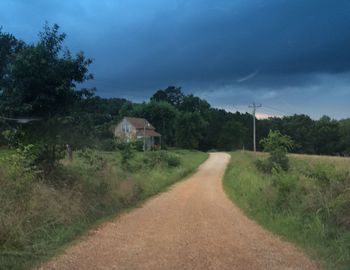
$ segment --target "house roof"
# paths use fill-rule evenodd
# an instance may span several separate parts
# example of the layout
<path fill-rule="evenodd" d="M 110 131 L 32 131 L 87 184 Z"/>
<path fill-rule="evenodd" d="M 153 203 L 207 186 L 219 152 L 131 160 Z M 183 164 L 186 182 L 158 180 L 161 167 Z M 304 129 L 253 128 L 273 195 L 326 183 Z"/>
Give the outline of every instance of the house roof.
<path fill-rule="evenodd" d="M 146 137 L 159 137 L 162 135 L 160 134 L 154 130 L 151 129 L 141 130 L 142 129 L 138 130 L 136 134 L 137 136 Z"/>
<path fill-rule="evenodd" d="M 129 117 L 125 117 L 125 119 L 137 129 L 143 129 L 145 128 L 147 130 L 154 130 L 155 128 L 144 118 Z"/>

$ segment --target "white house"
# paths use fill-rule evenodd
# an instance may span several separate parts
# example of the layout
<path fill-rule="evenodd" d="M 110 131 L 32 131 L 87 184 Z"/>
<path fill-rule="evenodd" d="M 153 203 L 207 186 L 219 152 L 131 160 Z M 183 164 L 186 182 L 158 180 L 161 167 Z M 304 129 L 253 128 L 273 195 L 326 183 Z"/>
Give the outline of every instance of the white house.
<path fill-rule="evenodd" d="M 120 138 L 124 139 L 128 142 L 132 142 L 138 140 L 144 141 L 145 150 L 149 150 L 155 147 L 160 146 L 161 142 L 161 134 L 155 131 L 155 129 L 146 119 L 142 118 L 128 117 L 124 117 L 119 123 L 119 124 L 113 127 L 114 136 Z"/>

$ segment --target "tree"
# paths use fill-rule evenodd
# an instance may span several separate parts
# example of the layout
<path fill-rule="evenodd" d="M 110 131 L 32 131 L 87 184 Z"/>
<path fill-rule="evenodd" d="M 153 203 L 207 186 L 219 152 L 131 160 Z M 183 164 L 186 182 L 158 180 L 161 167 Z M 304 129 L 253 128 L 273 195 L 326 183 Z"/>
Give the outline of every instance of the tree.
<path fill-rule="evenodd" d="M 348 119 L 344 119 L 340 121 L 339 122 L 339 137 L 340 135 L 339 147 L 343 155 L 349 156 L 350 154 L 350 118 Z"/>
<path fill-rule="evenodd" d="M 177 146 L 189 149 L 194 149 L 198 148 L 200 140 L 203 138 L 203 134 L 206 127 L 207 123 L 198 112 L 193 113 L 189 112 L 181 113 L 177 120 L 176 127 L 176 140 Z"/>
<path fill-rule="evenodd" d="M 168 145 L 174 145 L 175 141 L 175 125 L 178 112 L 173 106 L 166 102 L 158 102 L 152 101 L 149 103 L 144 105 L 141 112 L 141 116 L 147 119 L 156 129 L 156 130 L 160 132 L 162 136 L 162 143 Z"/>
<path fill-rule="evenodd" d="M 235 120 L 230 120 L 229 122 L 225 123 L 220 133 L 220 136 L 218 140 L 218 145 L 219 149 L 225 150 L 228 151 L 230 150 L 242 148 L 244 144 L 245 137 L 246 137 L 248 132 L 246 128 L 239 122 Z"/>
<path fill-rule="evenodd" d="M 52 28 L 45 24 L 43 31 L 39 33 L 39 41 L 35 44 L 16 43 L 15 39 L 0 32 L 0 40 L 10 40 L 10 45 L 6 50 L 1 52 L 6 60 L 2 65 L 0 101 L 0 114 L 12 117 L 33 117 L 41 119 L 24 126 L 17 126 L 16 129 L 23 129 L 25 135 L 22 144 L 41 144 L 43 158 L 49 167 L 53 165 L 62 152 L 65 144 L 69 143 L 72 136 L 78 128 L 80 113 L 80 106 L 83 101 L 93 96 L 93 92 L 87 89 L 77 90 L 76 85 L 92 78 L 92 76 L 88 71 L 88 66 L 93 62 L 81 52 L 73 57 L 69 49 L 63 49 L 63 45 L 66 35 L 59 32 L 59 26 L 54 24 Z M 8 83 L 3 83 L 5 77 Z"/>
<path fill-rule="evenodd" d="M 162 101 L 167 102 L 172 105 L 176 107 L 179 107 L 183 100 L 184 96 L 184 95 L 181 90 L 181 87 L 170 86 L 163 90 L 159 90 L 151 97 L 151 101 Z"/>
<path fill-rule="evenodd" d="M 267 160 L 257 160 L 256 164 L 259 169 L 265 172 L 270 172 L 274 169 L 279 170 L 281 169 L 285 171 L 289 170 L 289 160 L 287 156 L 288 151 L 292 149 L 294 144 L 293 140 L 287 135 L 283 135 L 278 131 L 270 130 L 268 135 L 266 138 L 262 139 L 260 143 L 263 147 L 265 152 L 269 152 L 270 156 Z"/>
<path fill-rule="evenodd" d="M 320 120 L 316 122 L 315 129 L 315 149 L 317 154 L 329 155 L 336 154 L 338 151 L 338 142 L 340 137 L 339 134 L 339 128 L 338 123 L 336 120 L 332 120 L 331 118 L 327 116 L 323 116 Z"/>
<path fill-rule="evenodd" d="M 309 116 L 305 115 L 294 115 L 292 116 L 284 117 L 283 120 L 282 128 L 281 132 L 291 137 L 295 143 L 293 148 L 294 152 L 298 152 L 309 153 L 311 154 L 315 152 L 314 145 L 314 136 L 315 124 L 313 120 Z"/>
<path fill-rule="evenodd" d="M 208 119 L 209 115 L 210 104 L 206 101 L 195 96 L 191 94 L 191 95 L 186 96 L 183 98 L 183 102 L 181 104 L 179 108 L 179 110 L 185 112 L 198 113 L 203 117 L 206 119 Z"/>

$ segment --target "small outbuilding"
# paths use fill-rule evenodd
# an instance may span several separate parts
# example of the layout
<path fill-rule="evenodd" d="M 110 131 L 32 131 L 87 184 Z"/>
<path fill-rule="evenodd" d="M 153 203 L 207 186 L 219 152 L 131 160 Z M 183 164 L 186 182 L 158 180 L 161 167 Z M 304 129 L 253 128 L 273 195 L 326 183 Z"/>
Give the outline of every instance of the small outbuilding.
<path fill-rule="evenodd" d="M 161 134 L 157 132 L 150 122 L 144 118 L 128 117 L 124 117 L 117 125 L 113 127 L 113 132 L 115 137 L 120 138 L 128 142 L 133 142 L 137 140 L 142 140 L 144 143 L 144 150 L 149 150 L 155 148 L 160 147 L 161 143 Z"/>

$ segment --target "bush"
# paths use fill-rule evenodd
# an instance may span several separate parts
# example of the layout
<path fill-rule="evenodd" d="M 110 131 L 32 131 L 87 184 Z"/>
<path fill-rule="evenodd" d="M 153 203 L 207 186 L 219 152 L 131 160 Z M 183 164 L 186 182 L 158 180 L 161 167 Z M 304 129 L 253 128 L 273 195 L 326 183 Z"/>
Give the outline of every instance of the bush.
<path fill-rule="evenodd" d="M 273 165 L 272 167 L 276 169 L 280 169 L 279 168 L 285 171 L 287 171 L 289 168 L 289 160 L 285 152 L 284 152 L 280 150 L 277 150 L 270 153 L 270 157 L 268 158 L 268 162 Z"/>
<path fill-rule="evenodd" d="M 0 161 L 2 165 L 2 173 L 0 182 L 1 186 L 0 189 L 5 192 L 4 195 L 7 193 L 7 195 L 13 194 L 19 194 L 24 192 L 28 189 L 30 189 L 31 183 L 41 177 L 41 172 L 34 164 L 33 166 L 35 157 L 29 154 L 31 146 L 27 146 L 24 150 L 18 150 L 12 154 L 1 158 Z"/>
<path fill-rule="evenodd" d="M 270 131 L 267 138 L 260 141 L 264 148 L 264 151 L 269 152 L 269 158 L 266 160 L 257 160 L 255 163 L 257 168 L 263 172 L 270 173 L 274 170 L 281 171 L 279 170 L 287 171 L 289 168 L 289 160 L 287 156 L 287 151 L 292 148 L 293 142 L 289 136 L 282 135 L 279 131 Z"/>
<path fill-rule="evenodd" d="M 132 145 L 133 149 L 135 149 L 137 151 L 142 152 L 143 150 L 144 142 L 141 140 L 137 140 L 133 142 Z"/>
<path fill-rule="evenodd" d="M 86 149 L 81 151 L 80 151 L 77 153 L 79 157 L 83 159 L 83 161 L 89 165 L 93 170 L 98 171 L 102 169 L 106 166 L 107 162 L 102 156 L 95 151 L 90 149 Z"/>
<path fill-rule="evenodd" d="M 117 143 L 115 139 L 111 138 L 112 139 L 106 139 L 102 140 L 99 144 L 99 149 L 103 151 L 115 151 L 117 148 Z"/>
<path fill-rule="evenodd" d="M 255 164 L 255 165 L 259 171 L 266 173 L 271 173 L 273 166 L 273 164 L 269 162 L 269 159 L 258 159 L 254 162 Z"/>
<path fill-rule="evenodd" d="M 181 162 L 180 163 L 180 158 L 175 154 L 165 151 L 156 151 L 152 152 L 146 152 L 143 161 L 144 165 L 145 163 L 148 167 L 152 168 L 156 166 L 161 166 L 165 165 L 171 167 L 175 167 L 180 166 Z"/>
<path fill-rule="evenodd" d="M 7 129 L 9 130 L 4 130 L 2 133 L 2 135 L 6 141 L 9 147 L 11 148 L 15 148 L 19 147 L 21 141 L 24 135 L 25 134 L 21 131 L 14 129 Z"/>
<path fill-rule="evenodd" d="M 277 190 L 277 196 L 275 204 L 278 208 L 283 209 L 287 209 L 292 207 L 293 205 L 293 200 L 291 199 L 295 199 L 290 195 L 295 192 L 298 180 L 297 176 L 286 174 L 288 173 L 274 173 L 272 180 L 272 186 L 276 188 Z"/>

